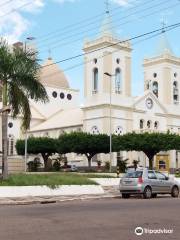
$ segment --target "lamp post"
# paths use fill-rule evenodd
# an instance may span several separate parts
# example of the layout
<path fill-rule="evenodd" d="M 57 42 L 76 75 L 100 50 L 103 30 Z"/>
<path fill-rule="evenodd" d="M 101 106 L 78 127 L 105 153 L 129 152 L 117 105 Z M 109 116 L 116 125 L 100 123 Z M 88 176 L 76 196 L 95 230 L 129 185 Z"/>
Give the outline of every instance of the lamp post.
<path fill-rule="evenodd" d="M 25 147 L 24 151 L 25 155 L 25 160 L 24 158 L 25 162 L 25 173 L 27 170 L 27 146 L 28 134 L 26 129 L 25 134 Z M 25 46 L 25 53 L 27 50 L 27 41 L 33 41 L 37 38 L 33 37 L 27 37 L 25 41 L 24 48 Z"/>
<path fill-rule="evenodd" d="M 110 91 L 109 98 L 110 96 L 109 100 L 110 106 L 109 111 L 110 109 L 109 122 L 109 127 L 110 135 L 109 133 L 110 143 L 110 147 L 109 151 L 110 159 L 110 165 L 109 172 L 111 172 L 111 167 L 112 163 L 111 165 L 112 151 L 112 123 L 111 125 L 112 119 L 112 77 L 116 75 L 115 74 L 111 74 L 107 72 L 104 72 L 104 75 L 108 76 L 110 79 Z"/>

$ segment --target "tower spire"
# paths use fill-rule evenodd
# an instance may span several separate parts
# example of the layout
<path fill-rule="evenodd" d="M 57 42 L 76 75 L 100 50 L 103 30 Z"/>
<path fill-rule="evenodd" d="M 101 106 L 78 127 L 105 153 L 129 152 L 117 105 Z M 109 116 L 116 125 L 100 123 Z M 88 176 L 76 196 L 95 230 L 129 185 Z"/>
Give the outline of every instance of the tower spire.
<path fill-rule="evenodd" d="M 49 47 L 48 52 L 48 59 L 51 60 L 52 60 L 51 53 L 51 49 Z"/>
<path fill-rule="evenodd" d="M 109 6 L 110 6 L 109 0 L 105 0 L 105 17 L 102 23 L 101 30 L 101 36 L 111 36 L 115 35 L 113 33 L 112 27 L 113 29 L 111 16 L 110 14 L 110 10 Z"/>
<path fill-rule="evenodd" d="M 161 20 L 161 22 L 162 28 L 160 37 L 157 47 L 156 51 L 156 55 L 161 55 L 166 54 L 173 55 L 173 51 L 172 50 L 166 34 L 166 26 L 167 22 L 164 17 L 164 15 Z"/>
<path fill-rule="evenodd" d="M 165 28 L 167 23 L 165 20 L 164 15 L 161 20 L 162 28 L 162 33 L 165 33 L 166 32 Z"/>
<path fill-rule="evenodd" d="M 106 10 L 106 14 L 109 14 L 109 3 L 110 5 L 109 0 L 105 0 Z"/>

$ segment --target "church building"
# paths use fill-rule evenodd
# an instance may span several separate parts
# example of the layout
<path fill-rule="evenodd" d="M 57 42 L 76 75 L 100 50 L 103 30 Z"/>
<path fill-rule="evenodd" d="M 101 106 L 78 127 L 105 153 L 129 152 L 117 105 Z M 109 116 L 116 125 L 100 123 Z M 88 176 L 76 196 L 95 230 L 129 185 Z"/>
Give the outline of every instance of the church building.
<path fill-rule="evenodd" d="M 35 103 L 32 98 L 30 100 L 32 115 L 31 127 L 27 134 L 29 136 L 43 136 L 56 137 L 65 132 L 80 131 L 89 132 L 93 134 L 103 133 L 110 134 L 123 134 L 134 131 L 138 133 L 143 132 L 167 132 L 180 133 L 180 104 L 179 100 L 180 74 L 180 58 L 175 56 L 168 42 L 165 30 L 162 29 L 157 55 L 151 58 L 147 58 L 143 60 L 144 83 L 144 91 L 141 96 L 135 97 L 131 94 L 132 78 L 131 74 L 132 48 L 130 42 L 119 39 L 112 31 L 110 15 L 108 10 L 99 35 L 95 40 L 85 42 L 83 47 L 84 55 L 84 94 L 83 106 L 80 107 L 79 96 L 79 90 L 73 89 L 69 86 L 68 79 L 58 65 L 54 63 L 50 57 L 46 60 L 42 68 L 40 80 L 46 88 L 50 100 L 48 104 Z M 180 167 L 180 156 L 179 152 L 174 150 L 169 152 L 161 152 L 155 158 L 156 167 L 166 171 L 173 170 Z M 16 139 L 25 137 L 20 128 L 20 119 L 13 119 L 9 116 L 8 130 L 9 142 L 9 158 L 17 158 L 14 146 Z M 121 152 L 117 153 L 113 153 L 111 161 L 113 166 L 115 166 L 119 157 L 129 158 L 129 165 L 131 165 L 133 160 L 139 160 L 141 166 L 148 166 L 148 158 L 141 152 Z M 68 154 L 68 161 L 79 166 L 87 166 L 87 161 L 85 157 L 74 154 Z M 93 165 L 97 165 L 95 161 L 100 160 L 104 162 L 109 160 L 109 154 L 100 154 L 93 158 Z"/>

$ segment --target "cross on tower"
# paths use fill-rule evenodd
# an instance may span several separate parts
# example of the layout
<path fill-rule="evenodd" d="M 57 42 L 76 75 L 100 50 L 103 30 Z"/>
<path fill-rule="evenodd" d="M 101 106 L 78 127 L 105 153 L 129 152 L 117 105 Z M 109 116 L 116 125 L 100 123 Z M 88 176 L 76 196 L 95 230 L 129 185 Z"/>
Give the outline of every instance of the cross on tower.
<path fill-rule="evenodd" d="M 163 14 L 161 19 L 162 29 L 162 33 L 165 33 L 166 30 L 165 30 L 167 22 L 165 19 L 165 14 Z"/>
<path fill-rule="evenodd" d="M 51 59 L 51 49 L 48 49 L 48 56 L 49 54 L 48 59 Z"/>
<path fill-rule="evenodd" d="M 109 14 L 109 4 L 110 6 L 109 0 L 105 0 L 106 10 L 106 14 Z"/>

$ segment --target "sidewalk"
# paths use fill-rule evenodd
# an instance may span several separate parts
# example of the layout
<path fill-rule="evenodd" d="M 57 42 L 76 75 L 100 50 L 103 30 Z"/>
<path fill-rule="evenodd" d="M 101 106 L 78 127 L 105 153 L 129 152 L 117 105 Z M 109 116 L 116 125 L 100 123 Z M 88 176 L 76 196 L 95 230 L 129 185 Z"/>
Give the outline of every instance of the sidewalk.
<path fill-rule="evenodd" d="M 104 191 L 104 194 L 97 194 L 93 195 L 89 194 L 85 195 L 77 195 L 59 196 L 38 196 L 16 197 L 12 197 L 0 198 L 0 205 L 19 205 L 38 204 L 46 204 L 62 202 L 77 200 L 85 200 L 96 199 L 109 198 L 118 197 L 120 196 L 118 188 L 118 186 L 105 186 L 107 187 L 103 187 Z"/>

